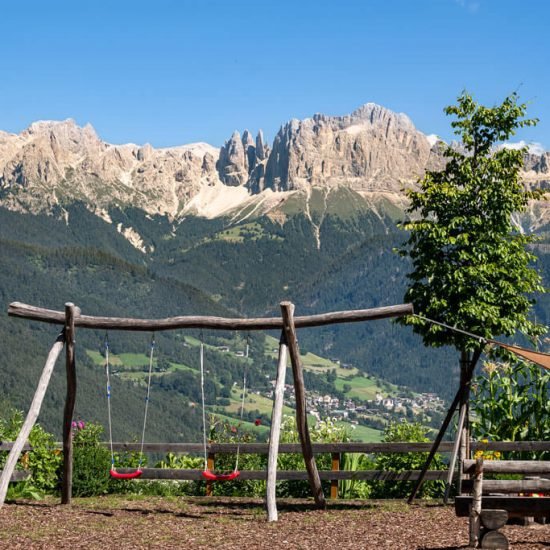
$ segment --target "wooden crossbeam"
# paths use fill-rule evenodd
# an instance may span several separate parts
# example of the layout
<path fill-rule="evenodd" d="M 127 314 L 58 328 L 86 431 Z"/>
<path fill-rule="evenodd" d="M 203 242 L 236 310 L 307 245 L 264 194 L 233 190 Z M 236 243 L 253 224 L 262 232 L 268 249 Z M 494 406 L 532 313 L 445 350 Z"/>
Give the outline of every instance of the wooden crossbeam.
<path fill-rule="evenodd" d="M 160 319 L 143 319 L 108 317 L 81 315 L 75 318 L 74 326 L 80 328 L 140 331 L 150 331 L 171 330 L 187 328 L 205 328 L 219 330 L 260 330 L 283 329 L 283 317 L 263 318 L 226 318 L 211 316 L 182 316 Z M 299 316 L 294 318 L 295 328 L 313 327 L 339 323 L 359 322 L 413 314 L 413 307 L 410 303 L 369 309 L 342 311 L 306 316 Z M 51 310 L 17 302 L 12 302 L 8 308 L 8 315 L 33 320 L 62 325 L 65 324 L 65 312 Z"/>

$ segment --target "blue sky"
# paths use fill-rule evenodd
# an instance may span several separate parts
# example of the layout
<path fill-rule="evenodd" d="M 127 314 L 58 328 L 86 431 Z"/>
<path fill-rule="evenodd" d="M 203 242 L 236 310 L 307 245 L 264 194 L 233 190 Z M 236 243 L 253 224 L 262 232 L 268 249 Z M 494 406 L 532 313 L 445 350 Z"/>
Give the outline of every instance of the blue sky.
<path fill-rule="evenodd" d="M 541 118 L 538 127 L 525 130 L 518 138 L 550 147 L 550 42 L 547 25 L 550 20 L 550 2 L 543 0 L 330 0 L 302 1 L 158 0 L 153 1 L 97 0 L 55 1 L 3 0 L 0 12 L 0 129 L 18 133 L 35 120 L 73 118 L 80 124 L 91 123 L 103 139 L 112 143 L 134 142 L 165 146 L 200 141 L 221 145 L 235 129 L 263 130 L 270 142 L 281 124 L 292 118 L 304 118 L 318 112 L 334 115 L 347 114 L 369 100 L 409 115 L 419 130 L 450 138 L 449 123 L 442 110 L 465 88 L 481 102 L 492 105 L 517 89 L 522 100 L 530 102 L 529 115 Z"/>

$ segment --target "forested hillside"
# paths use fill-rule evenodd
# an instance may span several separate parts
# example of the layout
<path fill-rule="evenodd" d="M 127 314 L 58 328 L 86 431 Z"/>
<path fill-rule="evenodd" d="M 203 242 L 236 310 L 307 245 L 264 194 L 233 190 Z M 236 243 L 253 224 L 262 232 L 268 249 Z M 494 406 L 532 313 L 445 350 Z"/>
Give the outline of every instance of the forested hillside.
<path fill-rule="evenodd" d="M 88 315 L 155 317 L 192 314 L 234 316 L 279 315 L 278 302 L 289 298 L 296 303 L 298 314 L 373 307 L 402 303 L 408 266 L 393 250 L 405 238 L 394 225 L 399 213 L 390 207 L 378 212 L 354 206 L 346 190 L 328 212 L 325 204 L 304 212 L 299 204 L 287 204 L 279 217 L 250 218 L 236 223 L 227 218 L 206 219 L 190 216 L 176 223 L 163 216 L 150 216 L 137 209 L 110 210 L 111 224 L 90 212 L 78 202 L 50 215 L 17 214 L 0 208 L 0 333 L 1 369 L 4 405 L 27 408 L 48 350 L 56 336 L 58 327 L 6 317 L 7 304 L 14 300 L 59 310 L 67 300 L 75 303 Z M 434 391 L 446 398 L 454 392 L 459 371 L 454 351 L 447 349 L 426 349 L 411 331 L 388 320 L 299 331 L 302 349 L 344 362 L 387 381 L 419 391 Z M 155 335 L 158 362 L 172 368 L 157 382 L 161 396 L 151 409 L 151 440 L 197 440 L 200 413 L 188 403 L 198 401 L 197 353 L 183 346 L 184 334 L 178 331 Z M 89 351 L 100 351 L 106 334 L 82 330 L 78 331 L 78 361 L 79 391 L 76 411 L 80 417 L 105 422 L 104 375 L 100 362 L 92 360 Z M 246 336 L 206 332 L 201 337 L 211 346 L 208 359 L 212 374 L 207 390 L 212 404 L 231 395 L 233 386 L 240 383 L 244 362 L 216 352 L 215 347 L 226 343 L 241 350 Z M 139 433 L 143 405 L 143 386 L 128 378 L 117 379 L 114 390 L 115 436 L 126 439 Z M 258 391 L 265 388 L 274 375 L 276 362 L 265 354 L 262 334 L 249 335 L 252 347 L 251 382 Z M 40 420 L 51 430 L 59 431 L 64 397 L 64 374 L 61 362 L 56 371 Z M 107 335 L 115 353 L 147 354 L 152 335 L 120 332 Z M 116 228 L 131 227 L 140 235 L 147 253 L 137 250 Z M 550 279 L 550 264 L 547 246 L 544 241 L 536 247 L 546 284 Z M 548 324 L 548 297 L 543 297 L 536 311 L 541 321 Z M 325 383 L 308 375 L 310 382 L 322 388 Z M 187 336 L 201 336 L 196 331 L 188 331 Z"/>

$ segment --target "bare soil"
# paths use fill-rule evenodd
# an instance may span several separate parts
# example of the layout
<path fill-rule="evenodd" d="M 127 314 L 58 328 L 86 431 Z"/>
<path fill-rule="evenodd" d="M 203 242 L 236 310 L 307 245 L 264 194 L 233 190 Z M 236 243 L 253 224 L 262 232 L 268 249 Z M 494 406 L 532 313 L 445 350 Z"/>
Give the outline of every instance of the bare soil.
<path fill-rule="evenodd" d="M 128 549 L 140 548 L 233 549 L 365 549 L 446 550 L 466 548 L 468 543 L 468 519 L 455 517 L 452 506 L 422 503 L 411 506 L 395 501 L 331 501 L 326 511 L 315 510 L 311 501 L 283 501 L 279 503 L 279 522 L 267 523 L 262 501 L 257 499 L 131 497 L 107 497 L 75 500 L 72 506 L 61 506 L 55 500 L 9 503 L 0 510 L 0 548 L 20 549 L 107 548 Z M 550 549 L 550 525 L 535 524 L 531 526 L 506 526 L 503 531 L 509 539 L 512 549 Z"/>

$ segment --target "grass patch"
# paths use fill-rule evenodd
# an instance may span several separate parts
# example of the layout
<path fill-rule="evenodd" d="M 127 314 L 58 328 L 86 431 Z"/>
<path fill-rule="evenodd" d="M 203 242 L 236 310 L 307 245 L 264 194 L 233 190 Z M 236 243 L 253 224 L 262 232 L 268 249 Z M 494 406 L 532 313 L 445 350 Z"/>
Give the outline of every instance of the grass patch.
<path fill-rule="evenodd" d="M 272 400 L 264 396 L 253 393 L 247 393 L 247 398 L 245 399 L 244 408 L 245 411 L 252 411 L 257 410 L 263 414 L 271 415 L 273 404 Z M 236 415 L 240 414 L 242 389 L 240 388 L 236 389 L 232 388 L 230 400 L 231 400 L 231 404 L 225 408 L 226 412 Z M 294 411 L 285 405 L 283 408 L 283 414 L 293 415 Z"/>
<path fill-rule="evenodd" d="M 353 425 L 348 422 L 342 421 L 336 424 L 346 427 L 351 436 L 354 441 L 358 441 L 366 443 L 372 443 L 381 442 L 383 437 L 383 432 L 379 430 L 365 426 L 359 425 Z"/>

